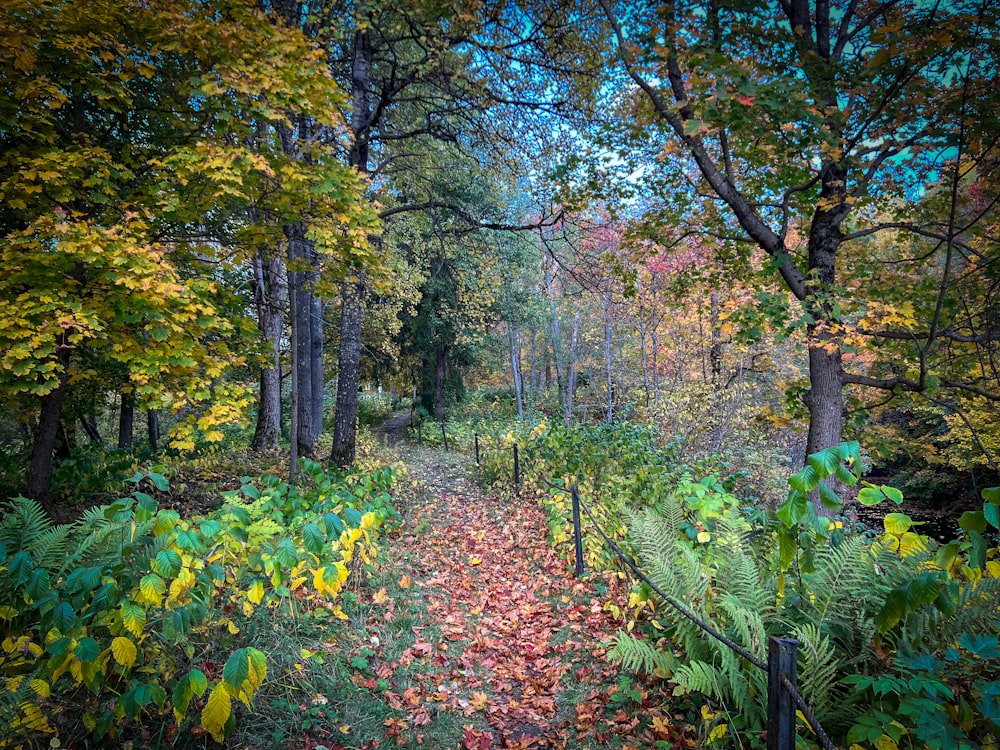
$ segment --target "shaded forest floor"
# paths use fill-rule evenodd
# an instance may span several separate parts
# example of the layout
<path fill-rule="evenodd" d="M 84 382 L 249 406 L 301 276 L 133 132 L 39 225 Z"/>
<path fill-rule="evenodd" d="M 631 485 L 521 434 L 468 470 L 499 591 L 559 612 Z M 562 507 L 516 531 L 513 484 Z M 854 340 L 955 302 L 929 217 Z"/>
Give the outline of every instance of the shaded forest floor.
<path fill-rule="evenodd" d="M 466 457 L 401 441 L 394 449 L 409 471 L 395 493 L 404 520 L 398 538 L 390 540 L 371 589 L 359 591 L 351 630 L 361 636 L 349 653 L 350 699 L 327 707 L 330 696 L 319 695 L 307 709 L 318 717 L 306 735 L 306 747 L 348 748 L 405 747 L 446 748 L 599 748 L 688 747 L 696 745 L 696 732 L 688 720 L 692 707 L 677 706 L 669 683 L 626 674 L 605 659 L 606 645 L 621 625 L 604 607 L 610 601 L 624 608 L 628 595 L 627 585 L 614 576 L 593 576 L 582 582 L 574 578 L 569 564 L 548 547 L 546 521 L 532 500 L 499 496 L 479 489 Z M 404 423 L 397 414 L 389 420 L 385 443 L 393 443 Z"/>

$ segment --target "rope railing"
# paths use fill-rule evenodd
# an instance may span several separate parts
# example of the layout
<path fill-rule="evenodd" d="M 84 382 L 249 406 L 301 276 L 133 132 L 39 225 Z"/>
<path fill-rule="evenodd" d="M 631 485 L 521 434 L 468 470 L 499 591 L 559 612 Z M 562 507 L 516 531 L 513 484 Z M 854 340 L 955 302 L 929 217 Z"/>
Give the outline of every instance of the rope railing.
<path fill-rule="evenodd" d="M 618 561 L 628 569 L 635 579 L 647 585 L 657 596 L 708 635 L 722 643 L 748 662 L 768 674 L 768 717 L 767 750 L 795 750 L 795 707 L 799 710 L 824 750 L 836 750 L 835 746 L 820 724 L 814 712 L 799 692 L 795 684 L 797 664 L 797 641 L 790 638 L 769 637 L 769 658 L 766 662 L 706 622 L 682 602 L 667 593 L 644 573 L 639 567 L 604 530 L 589 508 L 580 497 L 578 488 L 574 483 L 570 489 L 544 480 L 540 481 L 549 488 L 572 495 L 576 576 L 580 577 L 583 573 L 582 535 L 580 521 L 581 510 Z M 520 470 L 515 485 L 520 486 Z"/>

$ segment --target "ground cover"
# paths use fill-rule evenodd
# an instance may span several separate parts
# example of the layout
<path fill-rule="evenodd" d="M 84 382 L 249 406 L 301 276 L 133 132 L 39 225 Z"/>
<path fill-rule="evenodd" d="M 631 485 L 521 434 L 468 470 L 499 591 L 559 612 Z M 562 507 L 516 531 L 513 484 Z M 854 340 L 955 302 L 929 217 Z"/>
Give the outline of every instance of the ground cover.
<path fill-rule="evenodd" d="M 470 474 L 468 457 L 407 444 L 400 446 L 411 477 L 395 498 L 404 518 L 399 539 L 392 543 L 372 589 L 364 594 L 354 614 L 357 639 L 350 653 L 351 698 L 328 713 L 338 716 L 339 730 L 309 733 L 305 743 L 318 742 L 330 748 L 372 748 L 382 746 L 476 748 L 618 748 L 695 746 L 697 733 L 684 711 L 671 712 L 671 685 L 665 681 L 633 677 L 605 659 L 607 645 L 620 626 L 606 604 L 627 601 L 628 587 L 613 573 L 576 581 L 568 565 L 548 546 L 546 520 L 534 501 L 480 490 Z"/>

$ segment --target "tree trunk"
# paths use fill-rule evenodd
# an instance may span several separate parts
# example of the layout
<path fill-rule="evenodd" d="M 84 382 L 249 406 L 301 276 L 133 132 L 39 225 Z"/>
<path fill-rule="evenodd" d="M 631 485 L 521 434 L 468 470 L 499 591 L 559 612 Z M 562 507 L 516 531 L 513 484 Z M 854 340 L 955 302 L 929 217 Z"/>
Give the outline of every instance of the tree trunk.
<path fill-rule="evenodd" d="M 365 279 L 363 271 L 358 271 L 354 279 L 346 278 L 341 289 L 342 308 L 340 341 L 337 374 L 338 379 L 331 460 L 340 468 L 347 468 L 354 462 L 356 451 L 357 415 L 363 309 L 365 290 Z M 352 71 L 352 109 L 350 125 L 354 137 L 348 163 L 364 175 L 368 172 L 370 128 L 373 124 L 371 73 L 374 55 L 369 30 L 357 29 L 354 37 Z"/>
<path fill-rule="evenodd" d="M 565 375 L 561 352 L 560 330 L 558 313 L 555 296 L 553 280 L 550 266 L 546 263 L 544 274 L 544 281 L 550 308 L 550 333 L 556 376 L 557 385 L 560 396 L 565 400 Z"/>
<path fill-rule="evenodd" d="M 51 515 L 53 509 L 50 502 L 53 452 L 59 427 L 61 412 L 66 390 L 65 371 L 69 361 L 69 349 L 60 349 L 58 356 L 62 371 L 58 386 L 52 391 L 41 397 L 39 419 L 34 433 L 29 468 L 27 493 L 29 498 L 36 500 Z"/>
<path fill-rule="evenodd" d="M 572 420 L 573 401 L 575 392 L 577 378 L 576 361 L 577 346 L 580 324 L 580 314 L 578 311 L 575 316 L 570 343 L 569 353 L 567 367 L 566 388 L 564 402 L 564 423 L 567 429 L 571 426 Z"/>
<path fill-rule="evenodd" d="M 269 349 L 266 363 L 261 366 L 256 425 L 251 445 L 253 450 L 259 452 L 278 449 L 281 429 L 281 338 L 284 332 L 285 318 L 284 306 L 287 300 L 287 290 L 284 264 L 278 253 L 268 256 L 264 250 L 258 250 L 253 259 L 255 282 L 255 299 L 258 327 Z"/>
<path fill-rule="evenodd" d="M 102 445 L 103 441 L 99 432 L 95 415 L 82 415 L 79 419 L 84 430 L 91 442 L 98 445 Z"/>
<path fill-rule="evenodd" d="M 360 377 L 361 328 L 363 301 L 365 291 L 363 277 L 354 280 L 348 279 L 343 282 L 341 293 L 342 304 L 341 331 L 338 362 L 336 403 L 331 461 L 341 468 L 348 468 L 354 463 L 356 451 L 356 441 L 358 394 Z"/>
<path fill-rule="evenodd" d="M 448 374 L 448 359 L 450 351 L 450 345 L 446 345 L 436 350 L 435 363 L 435 395 L 434 404 L 436 421 L 442 424 L 445 422 L 446 410 L 446 392 L 445 388 Z"/>
<path fill-rule="evenodd" d="M 310 318 L 310 354 L 311 376 L 311 403 L 313 411 L 311 418 L 312 434 L 311 444 L 314 444 L 323 432 L 324 408 L 324 393 L 323 330 L 323 301 L 313 291 L 312 298 L 312 306 Z M 318 283 L 319 275 L 317 270 L 315 276 Z"/>
<path fill-rule="evenodd" d="M 130 391 L 121 393 L 118 438 L 118 448 L 122 450 L 131 450 L 133 444 L 134 428 L 134 417 L 135 407 L 134 394 Z"/>
<path fill-rule="evenodd" d="M 512 369 L 512 374 L 518 420 L 523 420 L 524 416 L 524 410 L 522 394 L 522 381 L 520 349 L 519 344 L 520 332 L 515 330 L 508 323 L 508 339 L 510 350 L 510 354 Z"/>
<path fill-rule="evenodd" d="M 296 456 L 313 457 L 314 435 L 313 418 L 314 414 L 312 376 L 313 376 L 311 319 L 313 306 L 313 273 L 312 268 L 314 252 L 309 241 L 305 237 L 305 228 L 300 225 L 291 225 L 284 228 L 288 241 L 288 260 L 289 298 L 292 310 L 291 320 L 294 376 L 293 381 L 294 400 L 296 404 L 295 423 Z"/>
<path fill-rule="evenodd" d="M 710 297 L 710 334 L 711 338 L 710 349 L 711 382 L 713 386 L 718 386 L 721 380 L 722 370 L 722 341 L 720 325 L 720 319 L 719 298 L 718 294 L 713 292 Z"/>
<path fill-rule="evenodd" d="M 147 434 L 149 447 L 152 454 L 156 454 L 158 450 L 160 438 L 160 428 L 158 416 L 158 412 L 154 409 L 146 410 L 147 426 Z"/>

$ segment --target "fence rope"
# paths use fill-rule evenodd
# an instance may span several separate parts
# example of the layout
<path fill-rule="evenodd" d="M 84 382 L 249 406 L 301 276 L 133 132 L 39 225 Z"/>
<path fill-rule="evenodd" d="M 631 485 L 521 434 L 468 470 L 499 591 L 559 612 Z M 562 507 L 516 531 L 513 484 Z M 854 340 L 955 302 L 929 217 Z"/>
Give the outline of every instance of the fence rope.
<path fill-rule="evenodd" d="M 620 561 L 631 570 L 634 576 L 646 584 L 666 602 L 701 629 L 727 646 L 739 655 L 758 668 L 768 671 L 768 664 L 705 622 L 678 600 L 666 593 L 645 574 L 620 548 L 605 532 L 593 515 L 586 503 L 580 499 L 580 505 L 600 535 L 609 546 Z M 549 486 L 567 492 L 571 492 L 557 485 L 546 482 Z"/>
<path fill-rule="evenodd" d="M 814 732 L 821 746 L 826 750 L 836 750 L 835 746 L 823 729 L 819 722 L 816 718 L 811 708 L 796 688 L 785 674 L 781 674 L 779 677 L 784 689 L 789 693 L 806 720 Z"/>
<path fill-rule="evenodd" d="M 663 600 L 705 632 L 727 646 L 750 663 L 765 671 L 769 669 L 767 662 L 760 659 L 701 619 L 684 605 L 657 586 L 624 552 L 606 533 L 577 492 L 579 503 L 596 530 L 615 555 L 632 573 L 638 579 L 646 584 Z M 836 750 L 836 747 L 825 732 L 812 709 L 786 675 L 780 674 L 780 680 L 784 688 L 789 694 L 818 739 L 819 743 L 824 750 Z M 570 494 L 573 492 L 553 483 L 541 480 L 551 488 Z"/>

